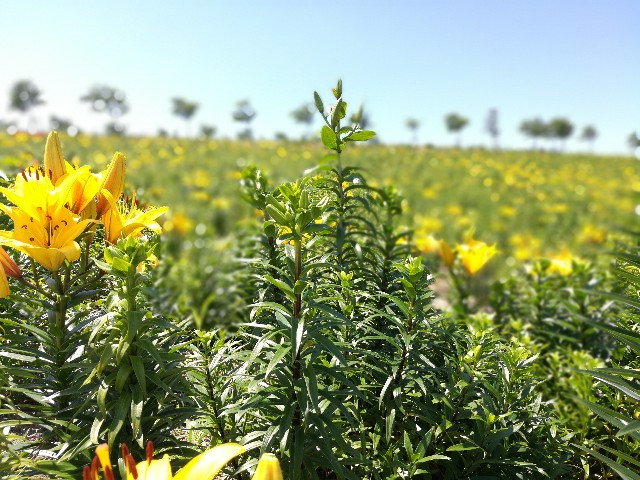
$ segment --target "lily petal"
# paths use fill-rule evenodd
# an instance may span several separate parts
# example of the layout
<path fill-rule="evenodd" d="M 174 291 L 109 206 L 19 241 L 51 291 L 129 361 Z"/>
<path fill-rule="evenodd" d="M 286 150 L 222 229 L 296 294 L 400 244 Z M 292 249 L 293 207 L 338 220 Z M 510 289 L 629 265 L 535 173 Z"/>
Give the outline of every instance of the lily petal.
<path fill-rule="evenodd" d="M 165 454 L 161 459 L 147 461 L 147 460 L 140 462 L 136 465 L 137 475 L 137 479 L 162 480 L 173 480 L 172 472 L 170 464 L 169 456 Z M 130 472 L 129 475 L 132 480 L 134 477 Z M 198 477 L 194 477 L 194 479 Z"/>
<path fill-rule="evenodd" d="M 175 480 L 212 480 L 227 463 L 232 459 L 246 450 L 242 445 L 231 443 L 219 445 L 195 457 L 172 478 Z"/>

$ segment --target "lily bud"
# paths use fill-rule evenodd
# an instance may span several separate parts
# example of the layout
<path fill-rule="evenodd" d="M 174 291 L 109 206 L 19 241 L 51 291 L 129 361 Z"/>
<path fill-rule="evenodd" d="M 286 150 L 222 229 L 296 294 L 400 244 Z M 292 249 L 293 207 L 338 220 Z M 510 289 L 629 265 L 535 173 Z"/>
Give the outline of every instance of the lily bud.
<path fill-rule="evenodd" d="M 256 470 L 251 480 L 284 480 L 279 462 L 276 456 L 270 453 L 266 453 L 261 456 Z"/>
<path fill-rule="evenodd" d="M 100 186 L 98 196 L 97 194 L 96 218 L 100 218 L 110 207 L 109 202 L 102 193 L 103 189 L 108 191 L 115 200 L 117 201 L 122 193 L 124 185 L 125 165 L 125 155 L 117 151 L 113 156 L 112 160 L 107 169 L 103 174 L 102 184 Z"/>
<path fill-rule="evenodd" d="M 455 257 L 454 251 L 451 248 L 442 238 L 439 242 L 439 246 L 438 253 L 444 263 L 448 267 L 452 267 Z"/>
<path fill-rule="evenodd" d="M 66 174 L 65 161 L 62 152 L 62 150 L 58 135 L 56 131 L 51 131 L 48 136 L 45 147 L 44 162 L 45 175 L 49 175 L 54 186 L 59 178 Z"/>
<path fill-rule="evenodd" d="M 0 248 L 0 268 L 2 268 L 7 276 L 15 278 L 22 278 L 22 273 L 19 267 L 13 259 L 8 254 L 1 246 Z"/>

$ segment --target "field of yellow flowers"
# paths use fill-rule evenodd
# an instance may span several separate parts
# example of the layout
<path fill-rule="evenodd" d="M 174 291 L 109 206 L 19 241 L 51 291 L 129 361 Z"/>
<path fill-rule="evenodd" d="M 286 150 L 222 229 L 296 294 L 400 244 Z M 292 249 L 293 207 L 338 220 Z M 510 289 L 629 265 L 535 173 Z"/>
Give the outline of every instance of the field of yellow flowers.
<path fill-rule="evenodd" d="M 503 265 L 511 266 L 540 257 L 560 257 L 567 254 L 591 257 L 604 250 L 611 237 L 634 224 L 636 203 L 640 185 L 636 163 L 632 157 L 613 157 L 546 152 L 432 149 L 401 146 L 368 145 L 351 149 L 348 155 L 349 163 L 362 168 L 372 186 L 395 185 L 403 199 L 404 225 L 415 230 L 418 247 L 429 235 L 456 244 L 471 227 L 481 239 L 497 245 Z M 194 140 L 171 138 L 124 138 L 81 135 L 73 139 L 61 138 L 71 146 L 69 160 L 103 169 L 110 159 L 104 152 L 119 150 L 127 153 L 127 169 L 136 186 L 138 199 L 151 204 L 170 206 L 170 213 L 164 217 L 164 232 L 187 237 L 197 229 L 222 237 L 239 221 L 251 218 L 253 213 L 239 195 L 240 172 L 247 166 L 254 165 L 263 170 L 275 184 L 295 178 L 314 165 L 324 154 L 321 144 L 266 141 Z M 45 138 L 18 134 L 14 136 L 0 136 L 0 167 L 5 174 L 12 174 L 40 161 Z"/>
<path fill-rule="evenodd" d="M 640 448 L 638 291 L 640 259 L 634 240 L 640 188 L 634 159 L 541 152 L 442 149 L 366 144 L 374 132 L 340 125 L 347 112 L 338 82 L 336 101 L 317 143 L 116 137 L 0 135 L 0 274 L 0 474 L 10 478 L 113 478 L 118 450 L 120 477 L 212 479 L 220 472 L 245 480 L 277 480 L 288 479 L 499 478 L 636 479 Z"/>

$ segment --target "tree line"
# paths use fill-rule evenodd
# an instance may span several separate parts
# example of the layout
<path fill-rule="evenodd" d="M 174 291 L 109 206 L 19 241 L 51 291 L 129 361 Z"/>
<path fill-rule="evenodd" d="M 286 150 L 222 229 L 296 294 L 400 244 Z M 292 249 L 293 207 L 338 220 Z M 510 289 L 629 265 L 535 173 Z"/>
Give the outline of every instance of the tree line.
<path fill-rule="evenodd" d="M 97 85 L 90 88 L 88 92 L 80 97 L 79 101 L 88 103 L 93 111 L 108 115 L 108 120 L 105 126 L 105 134 L 125 135 L 126 128 L 121 119 L 130 109 L 124 90 L 105 85 Z M 540 148 L 543 141 L 552 148 L 563 150 L 566 142 L 574 132 L 576 126 L 566 117 L 556 117 L 546 121 L 538 117 L 523 120 L 519 126 L 519 131 L 531 140 L 533 149 Z M 11 87 L 9 108 L 26 115 L 36 107 L 45 104 L 42 92 L 34 83 L 28 80 L 19 80 Z M 245 125 L 238 135 L 238 139 L 253 139 L 251 124 L 257 113 L 248 100 L 239 100 L 232 114 L 233 120 Z M 199 103 L 180 97 L 171 98 L 172 113 L 185 122 L 186 135 L 191 136 L 191 120 L 198 110 Z M 469 119 L 453 111 L 444 117 L 445 128 L 455 137 L 455 147 L 462 147 L 462 132 L 470 124 Z M 306 126 L 306 138 L 312 137 L 312 126 L 315 116 L 314 104 L 305 103 L 291 112 L 294 121 Z M 493 108 L 488 111 L 485 121 L 485 131 L 491 137 L 494 148 L 499 148 L 499 139 L 501 132 L 499 125 L 499 111 Z M 50 128 L 72 134 L 77 133 L 80 129 L 69 120 L 51 114 L 49 121 Z M 591 152 L 599 133 L 594 125 L 587 125 L 582 128 L 579 139 L 587 143 Z M 362 109 L 351 116 L 351 120 L 365 130 L 371 124 L 369 116 Z M 411 116 L 405 123 L 412 135 L 412 144 L 418 144 L 418 132 L 421 121 Z M 211 124 L 201 124 L 199 132 L 200 137 L 213 138 L 217 132 L 216 126 Z M 634 131 L 627 138 L 627 144 L 632 149 L 640 148 L 640 136 Z M 15 125 L 0 120 L 0 130 L 16 129 Z M 168 136 L 167 130 L 161 129 L 157 133 L 162 136 Z M 286 139 L 286 134 L 278 133 L 275 138 Z M 28 128 L 33 126 L 34 120 L 30 116 Z"/>

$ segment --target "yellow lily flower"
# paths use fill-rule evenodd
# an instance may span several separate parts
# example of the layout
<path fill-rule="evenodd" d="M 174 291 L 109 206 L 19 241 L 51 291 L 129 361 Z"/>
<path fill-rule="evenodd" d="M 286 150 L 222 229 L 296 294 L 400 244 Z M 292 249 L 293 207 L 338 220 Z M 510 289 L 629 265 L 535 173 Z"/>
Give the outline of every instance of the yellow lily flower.
<path fill-rule="evenodd" d="M 125 444 L 122 449 L 122 457 L 126 472 L 126 480 L 213 480 L 222 468 L 232 459 L 245 451 L 243 446 L 233 443 L 221 444 L 193 458 L 174 476 L 171 469 L 169 458 L 166 454 L 160 459 L 153 459 L 153 442 L 147 442 L 147 458 L 143 462 L 136 463 Z M 96 455 L 90 467 L 85 467 L 83 476 L 84 480 L 99 480 L 99 468 L 101 466 L 106 480 L 114 480 L 114 475 L 109 456 L 109 450 L 107 444 L 101 444 L 96 449 Z"/>
<path fill-rule="evenodd" d="M 134 193 L 130 208 L 126 211 L 121 210 L 118 206 L 116 200 L 107 189 L 103 189 L 101 193 L 107 200 L 109 207 L 103 216 L 103 221 L 105 228 L 105 237 L 108 242 L 114 244 L 122 237 L 135 236 L 139 235 L 142 230 L 147 228 L 157 233 L 161 232 L 161 226 L 154 220 L 158 217 L 168 211 L 168 207 L 152 208 L 146 211 L 137 209 Z"/>
<path fill-rule="evenodd" d="M 51 209 L 45 219 L 33 217 L 23 210 L 15 207 L 10 207 L 0 204 L 0 208 L 11 217 L 14 223 L 14 232 L 0 231 L 0 244 L 8 245 L 24 253 L 32 258 L 50 271 L 57 271 L 65 259 L 71 262 L 77 260 L 80 255 L 80 248 L 75 240 L 93 220 L 86 220 L 78 221 L 70 211 L 65 208 Z"/>
<path fill-rule="evenodd" d="M 474 240 L 469 236 L 465 242 L 465 243 L 457 245 L 456 250 L 467 273 L 472 276 L 476 274 L 497 252 L 495 244 L 490 246 L 484 242 L 476 240 Z"/>
<path fill-rule="evenodd" d="M 96 196 L 101 188 L 98 177 L 90 172 L 89 167 L 86 166 L 76 170 L 71 164 L 64 160 L 61 146 L 57 132 L 53 131 L 48 135 L 45 147 L 44 164 L 43 172 L 45 177 L 49 178 L 53 186 L 57 187 L 63 182 L 68 182 L 70 190 L 70 197 L 67 202 L 70 210 L 77 214 L 82 214 L 83 218 L 96 218 L 90 216 L 93 211 L 93 206 Z M 71 182 L 66 178 L 71 175 L 74 180 Z"/>
<path fill-rule="evenodd" d="M 284 480 L 279 462 L 276 456 L 270 453 L 266 453 L 261 456 L 256 470 L 251 480 Z"/>

